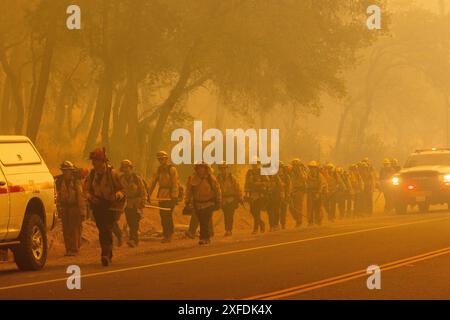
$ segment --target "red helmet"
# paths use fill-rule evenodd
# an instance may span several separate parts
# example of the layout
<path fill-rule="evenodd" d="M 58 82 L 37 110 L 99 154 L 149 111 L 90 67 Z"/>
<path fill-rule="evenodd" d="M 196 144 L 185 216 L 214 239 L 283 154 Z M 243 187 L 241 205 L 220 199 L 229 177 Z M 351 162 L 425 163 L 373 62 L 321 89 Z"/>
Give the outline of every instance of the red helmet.
<path fill-rule="evenodd" d="M 104 161 L 106 162 L 108 160 L 106 156 L 106 153 L 104 148 L 97 148 L 90 152 L 89 159 L 92 160 L 99 160 Z"/>

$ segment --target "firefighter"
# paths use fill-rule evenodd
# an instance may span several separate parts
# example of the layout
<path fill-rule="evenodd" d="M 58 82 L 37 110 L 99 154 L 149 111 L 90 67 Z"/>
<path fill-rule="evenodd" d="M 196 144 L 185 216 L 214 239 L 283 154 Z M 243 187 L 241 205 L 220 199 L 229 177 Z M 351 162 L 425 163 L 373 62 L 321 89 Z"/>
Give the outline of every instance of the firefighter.
<path fill-rule="evenodd" d="M 292 215 L 296 223 L 296 227 L 300 227 L 302 223 L 303 213 L 303 205 L 305 196 L 306 184 L 306 177 L 307 175 L 306 170 L 300 159 L 296 158 L 291 161 L 292 168 L 290 176 L 291 180 L 291 185 L 290 204 L 289 208 Z"/>
<path fill-rule="evenodd" d="M 90 172 L 86 180 L 86 187 L 87 199 L 92 210 L 99 233 L 99 239 L 101 247 L 101 262 L 103 266 L 107 266 L 111 263 L 113 255 L 113 240 L 112 235 L 113 231 L 113 227 L 118 215 L 124 210 L 126 200 L 125 195 L 125 191 L 120 180 L 119 174 L 108 164 L 108 160 L 104 149 L 98 148 L 91 152 L 89 157 L 92 162 L 93 168 Z"/>
<path fill-rule="evenodd" d="M 82 179 L 73 163 L 69 161 L 64 161 L 61 165 L 62 176 L 58 176 L 56 179 L 56 192 L 57 206 L 62 222 L 63 234 L 66 251 L 66 256 L 74 256 L 78 254 L 81 246 L 82 222 L 86 216 L 86 201 L 84 193 Z"/>
<path fill-rule="evenodd" d="M 290 203 L 291 185 L 291 181 L 289 173 L 289 168 L 287 165 L 280 161 L 279 168 L 279 174 L 282 185 L 282 196 L 280 206 L 280 214 L 279 223 L 281 227 L 281 229 L 285 229 L 286 225 L 286 217 L 288 205 L 289 201 Z"/>
<path fill-rule="evenodd" d="M 328 163 L 325 167 L 325 177 L 327 184 L 327 193 L 326 197 L 325 208 L 328 214 L 329 221 L 334 222 L 336 218 L 336 207 L 338 204 L 340 199 L 343 192 L 345 192 L 345 187 L 340 175 L 336 171 L 335 167 L 332 163 Z M 340 212 L 340 216 L 342 218 L 343 212 Z M 340 211 L 341 211 L 342 207 L 339 207 Z"/>
<path fill-rule="evenodd" d="M 246 172 L 245 187 L 245 198 L 249 201 L 250 205 L 250 210 L 254 221 L 253 234 L 255 234 L 259 231 L 264 234 L 265 230 L 265 224 L 261 217 L 261 211 L 265 209 L 267 196 L 268 178 L 267 176 L 261 174 L 261 163 L 259 159 L 256 159 L 255 162 L 250 169 Z"/>
<path fill-rule="evenodd" d="M 308 164 L 308 172 L 306 181 L 307 201 L 308 225 L 311 226 L 314 224 L 321 225 L 322 221 L 321 208 L 322 204 L 321 204 L 323 196 L 326 191 L 326 181 L 320 170 L 318 162 L 314 161 L 310 161 Z"/>
<path fill-rule="evenodd" d="M 354 213 L 354 194 L 355 194 L 350 172 L 346 170 L 342 169 L 343 173 L 342 174 L 342 178 L 345 185 L 346 189 L 344 196 L 344 204 L 345 216 L 351 218 L 349 217 L 353 217 Z"/>
<path fill-rule="evenodd" d="M 179 198 L 180 192 L 178 173 L 176 167 L 170 163 L 168 154 L 164 151 L 160 151 L 155 155 L 160 164 L 152 177 L 148 192 L 150 197 L 158 184 L 157 198 L 159 205 L 162 209 L 160 209 L 160 215 L 163 232 L 163 236 L 162 243 L 167 243 L 171 242 L 174 231 L 173 210 Z"/>
<path fill-rule="evenodd" d="M 133 163 L 129 160 L 122 160 L 120 170 L 122 172 L 121 179 L 122 184 L 124 187 L 127 203 L 125 210 L 126 221 L 129 228 L 129 240 L 127 243 L 129 247 L 136 247 L 139 243 L 139 238 L 138 234 L 139 228 L 139 223 L 141 219 L 142 209 L 144 208 L 147 197 L 147 193 L 143 179 L 133 171 Z"/>
<path fill-rule="evenodd" d="M 218 166 L 219 172 L 217 176 L 217 180 L 219 183 L 222 194 L 222 210 L 224 214 L 225 232 L 225 236 L 231 236 L 233 228 L 234 220 L 234 214 L 236 209 L 238 208 L 239 204 L 243 202 L 241 189 L 238 181 L 234 175 L 229 171 L 229 167 L 226 162 L 224 162 Z"/>
<path fill-rule="evenodd" d="M 351 183 L 352 189 L 352 210 L 353 216 L 358 217 L 360 217 L 362 212 L 361 201 L 362 194 L 364 187 L 364 183 L 361 177 L 356 164 L 352 164 L 349 168 L 349 179 Z"/>
<path fill-rule="evenodd" d="M 398 160 L 396 158 L 392 158 L 391 163 L 391 165 L 394 171 L 394 173 L 398 173 L 401 169 L 401 167 Z"/>
<path fill-rule="evenodd" d="M 390 184 L 392 177 L 395 173 L 395 169 L 392 167 L 391 162 L 387 157 L 383 161 L 383 165 L 379 173 L 379 189 L 381 193 L 382 191 L 385 201 L 384 212 L 386 213 L 390 212 L 393 208 L 391 196 L 391 191 Z"/>
<path fill-rule="evenodd" d="M 279 174 L 280 170 L 279 172 L 268 175 L 267 200 L 267 211 L 269 218 L 269 223 L 270 227 L 269 231 L 273 232 L 279 230 L 280 212 L 281 204 L 283 196 L 283 185 Z"/>
<path fill-rule="evenodd" d="M 346 178 L 344 170 L 342 167 L 337 167 L 335 171 L 335 175 L 338 182 L 339 181 L 337 192 L 336 196 L 337 206 L 339 210 L 339 218 L 341 219 L 345 218 L 346 214 L 346 200 L 347 194 L 349 190 L 351 187 L 346 182 Z"/>
<path fill-rule="evenodd" d="M 213 212 L 221 208 L 222 204 L 222 198 L 220 186 L 216 178 L 213 176 L 211 168 L 208 164 L 203 161 L 194 165 L 194 174 L 189 177 L 187 182 L 186 189 L 185 206 L 193 208 L 193 215 L 196 215 L 200 225 L 200 236 L 199 245 L 205 245 L 210 243 L 210 226 L 212 219 Z"/>
<path fill-rule="evenodd" d="M 373 212 L 373 193 L 375 186 L 375 178 L 373 174 L 373 171 L 369 165 L 368 161 L 361 161 L 358 166 L 360 175 L 363 181 L 364 186 L 361 195 L 361 210 L 363 214 L 367 215 L 371 215 Z"/>

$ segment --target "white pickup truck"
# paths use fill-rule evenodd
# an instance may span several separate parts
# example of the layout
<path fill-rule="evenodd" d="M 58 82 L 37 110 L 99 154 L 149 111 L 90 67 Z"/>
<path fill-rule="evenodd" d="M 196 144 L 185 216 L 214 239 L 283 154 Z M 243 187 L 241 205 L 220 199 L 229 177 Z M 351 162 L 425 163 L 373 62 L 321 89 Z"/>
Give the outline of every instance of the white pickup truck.
<path fill-rule="evenodd" d="M 42 158 L 30 140 L 23 136 L 0 136 L 0 248 L 8 248 L 12 250 L 16 264 L 22 270 L 39 270 L 45 265 L 47 254 L 47 230 L 53 228 L 56 220 L 56 212 L 54 192 L 54 179 Z"/>

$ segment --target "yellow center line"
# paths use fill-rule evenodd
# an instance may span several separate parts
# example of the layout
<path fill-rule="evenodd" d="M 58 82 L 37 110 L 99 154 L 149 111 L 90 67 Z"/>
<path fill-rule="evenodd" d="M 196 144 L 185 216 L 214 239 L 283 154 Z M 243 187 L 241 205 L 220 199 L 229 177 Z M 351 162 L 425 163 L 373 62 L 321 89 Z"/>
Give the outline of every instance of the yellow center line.
<path fill-rule="evenodd" d="M 242 300 L 268 300 L 279 299 L 326 287 L 360 278 L 368 276 L 367 271 L 365 269 L 317 281 L 292 287 L 246 298 Z M 383 265 L 379 266 L 381 271 L 386 271 L 399 268 L 409 264 L 434 258 L 443 255 L 450 254 L 450 247 L 446 247 L 441 249 L 406 258 L 387 263 Z"/>
<path fill-rule="evenodd" d="M 440 221 L 450 220 L 450 217 L 441 218 L 423 219 L 417 221 L 383 226 L 363 229 L 326 235 L 284 242 L 261 246 L 222 252 L 212 254 L 179 259 L 166 261 L 144 265 L 130 267 L 98 272 L 81 275 L 81 278 L 89 278 L 125 272 L 152 268 L 160 266 L 196 261 L 205 259 L 230 255 L 278 247 L 285 246 L 318 240 L 345 236 L 368 232 L 407 226 L 433 222 Z M 0 290 L 6 290 L 48 284 L 59 282 L 66 281 L 67 277 L 58 278 L 45 280 L 0 287 Z"/>

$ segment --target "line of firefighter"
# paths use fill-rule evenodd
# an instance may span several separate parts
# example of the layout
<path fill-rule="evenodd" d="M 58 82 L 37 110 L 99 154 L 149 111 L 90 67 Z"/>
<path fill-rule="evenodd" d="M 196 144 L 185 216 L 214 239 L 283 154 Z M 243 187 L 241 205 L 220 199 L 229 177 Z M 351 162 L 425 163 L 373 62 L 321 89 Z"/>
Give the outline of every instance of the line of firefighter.
<path fill-rule="evenodd" d="M 289 166 L 281 162 L 277 174 L 266 176 L 260 173 L 261 164 L 258 158 L 247 172 L 243 193 L 237 178 L 230 172 L 230 166 L 225 163 L 218 165 L 218 174 L 214 175 L 210 166 L 204 162 L 195 164 L 193 173 L 188 179 L 185 190 L 180 184 L 176 166 L 170 163 L 168 154 L 161 150 L 156 156 L 160 164 L 151 179 L 149 184 L 133 170 L 133 163 L 129 160 L 122 160 L 119 173 L 110 165 L 104 149 L 98 148 L 90 153 L 93 168 L 89 171 L 77 169 L 71 161 L 64 161 L 60 168 L 63 174 L 56 178 L 57 204 L 61 218 L 67 257 L 79 254 L 81 242 L 82 222 L 86 218 L 87 206 L 91 209 L 99 234 L 102 265 L 107 266 L 111 263 L 113 250 L 113 234 L 117 237 L 119 246 L 122 244 L 122 233 L 117 222 L 124 211 L 129 231 L 127 244 L 131 247 L 136 247 L 139 242 L 139 224 L 143 207 L 159 208 L 164 243 L 170 242 L 174 233 L 173 210 L 177 203 L 184 201 L 183 214 L 191 216 L 188 230 L 184 234 L 194 240 L 198 227 L 200 227 L 199 245 L 209 244 L 214 231 L 212 221 L 213 212 L 222 209 L 224 216 L 225 236 L 232 235 L 235 209 L 247 202 L 253 218 L 253 233 L 263 232 L 267 229 L 261 212 L 267 212 L 270 231 L 285 229 L 287 211 L 291 213 L 297 227 L 301 227 L 305 215 L 308 225 L 320 225 L 325 212 L 329 221 L 335 221 L 337 209 L 340 217 L 357 217 L 373 214 L 373 195 L 376 185 L 376 176 L 373 168 L 367 158 L 350 166 L 347 171 L 330 163 L 322 166 L 316 161 L 311 161 L 306 165 L 299 159 L 293 159 Z M 396 160 L 385 159 L 379 174 L 380 180 L 378 187 L 385 197 L 385 211 L 389 211 L 392 207 L 387 184 L 394 173 L 400 169 Z M 156 198 L 150 198 L 157 186 Z"/>

